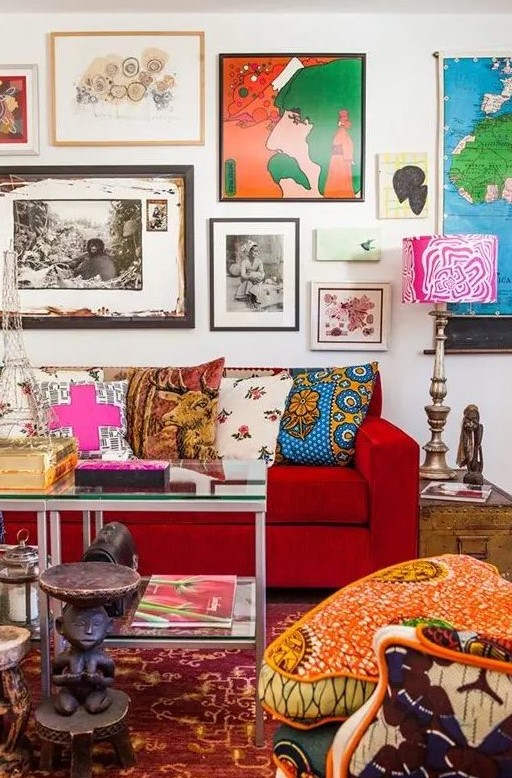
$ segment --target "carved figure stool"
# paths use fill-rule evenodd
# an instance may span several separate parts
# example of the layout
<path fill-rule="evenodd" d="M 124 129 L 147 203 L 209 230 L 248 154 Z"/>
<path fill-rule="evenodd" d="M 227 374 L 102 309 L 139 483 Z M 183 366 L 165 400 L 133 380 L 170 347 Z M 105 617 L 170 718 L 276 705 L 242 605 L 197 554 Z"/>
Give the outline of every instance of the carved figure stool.
<path fill-rule="evenodd" d="M 30 695 L 19 664 L 30 650 L 30 631 L 24 628 L 6 625 L 1 625 L 0 630 L 0 672 L 1 686 L 0 713 L 2 729 L 6 732 L 6 736 L 0 746 L 0 775 L 7 775 L 28 761 L 30 750 L 28 746 L 22 747 L 21 742 L 26 728 L 31 706 Z M 6 718 L 10 719 L 9 729 L 4 726 Z"/>
<path fill-rule="evenodd" d="M 91 774 L 91 757 L 93 742 L 103 740 L 110 740 L 123 767 L 133 766 L 135 760 L 125 720 L 129 705 L 129 697 L 124 692 L 111 690 L 114 676 L 114 660 L 101 647 L 111 622 L 104 605 L 115 602 L 135 591 L 140 583 L 140 575 L 129 567 L 104 562 L 86 561 L 59 565 L 48 568 L 40 575 L 39 584 L 46 593 L 66 603 L 62 615 L 55 619 L 56 630 L 66 638 L 68 646 L 54 658 L 52 665 L 52 681 L 59 691 L 52 699 L 43 701 L 35 711 L 36 729 L 42 740 L 40 763 L 42 769 L 51 770 L 55 746 L 69 745 L 71 749 L 71 778 L 88 778 Z"/>
<path fill-rule="evenodd" d="M 96 714 L 89 713 L 83 708 L 78 709 L 70 718 L 56 713 L 51 700 L 47 699 L 37 707 L 35 714 L 36 732 L 41 740 L 40 769 L 52 773 L 62 748 L 68 746 L 71 752 L 71 765 L 70 774 L 71 778 L 91 778 L 92 747 L 95 742 L 108 741 L 112 744 L 119 763 L 124 769 L 135 765 L 135 758 L 128 731 L 126 719 L 130 701 L 128 695 L 118 690 L 110 690 L 112 701 L 108 709 Z"/>

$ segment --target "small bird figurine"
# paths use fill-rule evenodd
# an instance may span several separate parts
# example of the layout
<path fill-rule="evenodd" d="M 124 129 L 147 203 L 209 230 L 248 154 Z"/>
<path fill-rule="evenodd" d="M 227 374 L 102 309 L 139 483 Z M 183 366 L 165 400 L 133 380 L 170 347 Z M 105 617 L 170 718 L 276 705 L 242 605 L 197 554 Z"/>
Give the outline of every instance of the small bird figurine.
<path fill-rule="evenodd" d="M 370 239 L 360 244 L 362 248 L 366 251 L 371 251 L 374 247 L 375 246 L 371 245 L 375 243 L 375 239 Z"/>

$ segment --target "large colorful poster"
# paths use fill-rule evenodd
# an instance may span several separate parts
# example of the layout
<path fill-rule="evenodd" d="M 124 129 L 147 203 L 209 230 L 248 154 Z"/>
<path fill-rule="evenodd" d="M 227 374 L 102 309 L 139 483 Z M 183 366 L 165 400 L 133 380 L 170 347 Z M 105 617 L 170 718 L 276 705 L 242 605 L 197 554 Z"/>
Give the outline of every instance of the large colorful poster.
<path fill-rule="evenodd" d="M 444 233 L 490 233 L 498 236 L 498 298 L 496 303 L 480 304 L 457 304 L 449 306 L 453 313 L 492 317 L 482 322 L 482 327 L 492 327 L 498 316 L 512 316 L 512 54 L 481 54 L 439 55 L 440 93 L 440 140 L 441 162 L 440 227 Z M 486 335 L 491 351 L 493 344 Z M 498 327 L 503 332 L 502 322 Z"/>
<path fill-rule="evenodd" d="M 365 56 L 361 54 L 332 55 L 290 54 L 273 55 L 223 54 L 220 58 L 220 200 L 337 200 L 360 201 L 364 200 L 364 96 Z"/>

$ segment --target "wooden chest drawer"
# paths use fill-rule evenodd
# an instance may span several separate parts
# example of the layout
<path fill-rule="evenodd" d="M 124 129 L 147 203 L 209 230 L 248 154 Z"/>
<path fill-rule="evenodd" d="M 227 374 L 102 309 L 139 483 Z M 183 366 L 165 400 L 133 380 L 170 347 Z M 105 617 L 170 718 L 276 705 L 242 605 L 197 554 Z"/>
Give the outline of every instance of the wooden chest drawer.
<path fill-rule="evenodd" d="M 492 485 L 493 489 L 488 501 L 483 504 L 479 503 L 420 499 L 420 517 L 419 556 L 432 556 L 447 553 L 464 553 L 494 564 L 502 573 L 506 572 L 512 575 L 512 497 L 502 490 Z M 421 489 L 428 482 L 422 482 Z"/>

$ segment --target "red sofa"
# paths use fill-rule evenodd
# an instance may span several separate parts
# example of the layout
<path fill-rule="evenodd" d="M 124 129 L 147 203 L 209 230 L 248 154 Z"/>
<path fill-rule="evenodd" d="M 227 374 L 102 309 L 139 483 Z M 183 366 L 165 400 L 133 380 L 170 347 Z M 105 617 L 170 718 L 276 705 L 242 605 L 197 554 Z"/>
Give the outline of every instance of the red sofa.
<path fill-rule="evenodd" d="M 321 467 L 278 464 L 269 468 L 266 539 L 267 547 L 267 582 L 269 587 L 301 587 L 338 588 L 375 570 L 416 556 L 418 528 L 418 479 L 419 447 L 411 437 L 381 417 L 382 394 L 379 375 L 366 419 L 357 434 L 353 466 L 344 467 Z M 164 513 L 128 514 L 106 514 L 105 519 L 124 521 L 133 534 L 139 555 L 141 573 L 235 573 L 239 575 L 252 575 L 254 568 L 254 529 L 252 519 L 240 514 L 173 514 L 172 520 Z M 82 551 L 81 515 L 68 513 L 63 516 L 63 561 L 74 561 L 80 558 Z M 29 528 L 31 544 L 36 542 L 35 515 L 5 513 L 7 542 L 16 543 L 16 530 L 23 526 Z"/>

